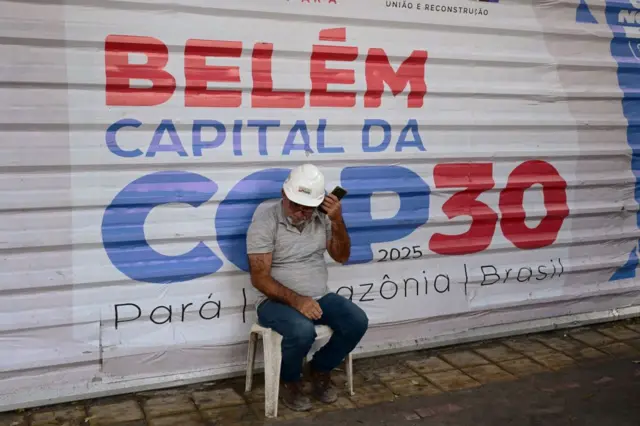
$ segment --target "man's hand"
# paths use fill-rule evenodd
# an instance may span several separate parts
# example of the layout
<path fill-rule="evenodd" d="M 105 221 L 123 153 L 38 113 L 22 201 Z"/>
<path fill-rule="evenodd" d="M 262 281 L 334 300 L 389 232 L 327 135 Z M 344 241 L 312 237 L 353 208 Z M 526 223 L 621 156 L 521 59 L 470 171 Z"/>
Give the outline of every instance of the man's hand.
<path fill-rule="evenodd" d="M 334 222 L 342 219 L 341 203 L 339 199 L 335 195 L 330 193 L 325 198 L 322 204 L 322 206 L 326 212 L 327 215 L 333 223 Z"/>
<path fill-rule="evenodd" d="M 312 320 L 319 320 L 322 316 L 322 310 L 317 302 L 313 298 L 304 296 L 299 296 L 291 306 L 297 310 L 306 317 Z"/>

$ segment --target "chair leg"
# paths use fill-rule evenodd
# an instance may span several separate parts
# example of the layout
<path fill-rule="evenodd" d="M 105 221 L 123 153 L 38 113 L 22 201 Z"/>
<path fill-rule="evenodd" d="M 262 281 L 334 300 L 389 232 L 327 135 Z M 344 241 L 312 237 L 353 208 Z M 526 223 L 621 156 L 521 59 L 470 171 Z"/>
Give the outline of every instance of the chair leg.
<path fill-rule="evenodd" d="M 251 333 L 249 339 L 248 351 L 247 362 L 246 379 L 245 384 L 245 392 L 247 393 L 251 391 L 252 389 L 253 376 L 255 364 L 255 358 L 257 346 L 257 339 L 258 337 L 256 333 Z"/>
<path fill-rule="evenodd" d="M 352 396 L 356 393 L 354 393 L 353 374 L 353 360 L 352 355 L 350 352 L 347 357 L 345 362 L 346 366 L 345 370 L 347 378 L 349 394 Z"/>
<path fill-rule="evenodd" d="M 281 346 L 282 340 L 282 336 L 274 331 L 270 331 L 263 335 L 265 366 L 265 416 L 268 418 L 276 418 L 278 411 L 280 377 L 282 357 Z"/>

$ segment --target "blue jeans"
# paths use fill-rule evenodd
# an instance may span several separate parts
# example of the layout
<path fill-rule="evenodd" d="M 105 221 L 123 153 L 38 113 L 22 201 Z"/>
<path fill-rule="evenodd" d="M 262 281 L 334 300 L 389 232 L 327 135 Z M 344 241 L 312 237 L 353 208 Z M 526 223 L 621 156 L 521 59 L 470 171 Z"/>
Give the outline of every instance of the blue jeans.
<path fill-rule="evenodd" d="M 276 301 L 268 300 L 259 305 L 257 310 L 259 323 L 264 327 L 271 328 L 283 336 L 282 347 L 282 355 L 281 378 L 282 382 L 294 382 L 300 380 L 302 372 L 302 363 L 304 358 L 308 353 L 316 338 L 315 325 L 327 325 L 333 330 L 333 334 L 328 343 L 315 353 L 310 365 L 313 370 L 320 372 L 329 372 L 338 366 L 357 345 L 365 333 L 368 327 L 368 318 L 364 311 L 348 299 L 334 293 L 330 293 L 318 300 L 323 313 L 322 317 L 318 320 L 314 321 L 307 318 L 294 308 Z"/>

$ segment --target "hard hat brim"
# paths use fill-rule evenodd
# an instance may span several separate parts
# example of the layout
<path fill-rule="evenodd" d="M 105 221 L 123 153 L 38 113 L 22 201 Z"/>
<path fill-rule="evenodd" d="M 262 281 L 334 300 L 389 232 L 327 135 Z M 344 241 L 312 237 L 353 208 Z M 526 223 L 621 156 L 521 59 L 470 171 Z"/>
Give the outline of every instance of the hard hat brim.
<path fill-rule="evenodd" d="M 297 204 L 309 207 L 318 207 L 324 200 L 324 195 L 318 199 L 309 197 L 304 195 L 300 193 L 296 193 L 292 191 L 288 188 L 285 188 L 284 191 L 288 199 L 293 202 Z"/>

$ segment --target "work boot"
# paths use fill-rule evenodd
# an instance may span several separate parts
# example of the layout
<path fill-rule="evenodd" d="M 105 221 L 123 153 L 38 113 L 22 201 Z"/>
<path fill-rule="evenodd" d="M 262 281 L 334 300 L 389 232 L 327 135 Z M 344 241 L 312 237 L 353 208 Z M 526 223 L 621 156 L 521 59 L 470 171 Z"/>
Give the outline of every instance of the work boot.
<path fill-rule="evenodd" d="M 311 370 L 311 376 L 314 396 L 323 403 L 328 404 L 334 403 L 338 398 L 338 394 L 334 387 L 332 386 L 330 372 L 322 372 Z"/>
<path fill-rule="evenodd" d="M 286 407 L 294 411 L 309 411 L 312 407 L 311 403 L 308 397 L 303 394 L 302 389 L 301 382 L 290 382 L 286 383 L 283 383 L 281 390 L 281 400 Z"/>

